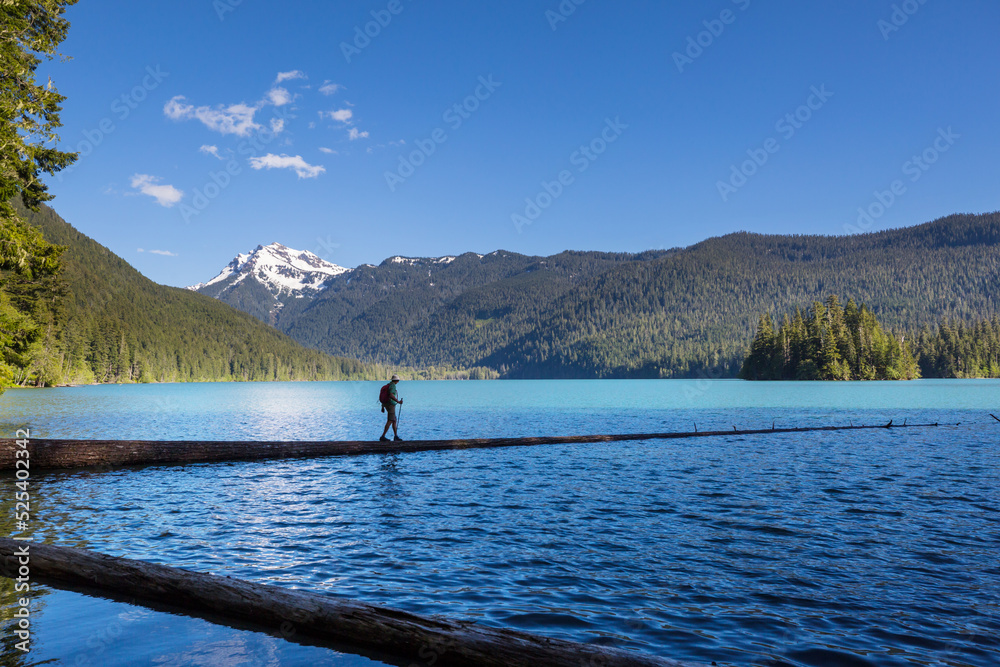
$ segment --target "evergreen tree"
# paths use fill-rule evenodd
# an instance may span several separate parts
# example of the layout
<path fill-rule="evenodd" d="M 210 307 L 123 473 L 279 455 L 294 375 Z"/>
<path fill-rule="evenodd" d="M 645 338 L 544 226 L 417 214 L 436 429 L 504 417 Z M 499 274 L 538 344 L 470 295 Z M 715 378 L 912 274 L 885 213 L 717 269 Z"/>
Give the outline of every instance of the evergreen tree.
<path fill-rule="evenodd" d="M 797 308 L 793 320 L 786 316 L 780 329 L 775 333 L 769 316 L 761 316 L 756 335 L 741 369 L 743 379 L 828 380 L 909 379 L 919 377 L 919 368 L 904 338 L 883 331 L 877 319 L 863 304 L 859 307 L 850 299 L 846 308 L 841 308 L 837 297 L 832 295 L 824 302 L 817 301 L 804 313 Z"/>
<path fill-rule="evenodd" d="M 0 387 L 23 381 L 28 367 L 36 360 L 48 375 L 52 366 L 52 329 L 57 313 L 56 302 L 63 292 L 58 278 L 59 260 L 63 248 L 46 242 L 39 231 L 24 222 L 14 208 L 15 198 L 31 209 L 52 198 L 39 176 L 43 173 L 54 174 L 75 160 L 75 154 L 62 152 L 52 146 L 58 138 L 60 104 L 64 99 L 53 87 L 50 80 L 43 86 L 36 81 L 36 71 L 42 56 L 51 59 L 66 35 L 69 25 L 61 15 L 74 0 L 9 0 L 0 4 L 0 61 L 3 73 L 0 77 L 0 358 Z"/>
<path fill-rule="evenodd" d="M 763 379 L 771 374 L 772 358 L 772 351 L 776 348 L 776 343 L 772 320 L 769 314 L 762 314 L 759 319 L 757 333 L 751 345 L 750 350 L 741 370 L 741 378 L 753 380 Z"/>
<path fill-rule="evenodd" d="M 1000 378 L 1000 318 L 995 316 L 991 319 L 984 319 L 973 325 L 967 325 L 962 322 L 942 318 L 933 331 L 930 327 L 923 327 L 915 337 L 915 361 L 925 377 L 976 378 Z"/>

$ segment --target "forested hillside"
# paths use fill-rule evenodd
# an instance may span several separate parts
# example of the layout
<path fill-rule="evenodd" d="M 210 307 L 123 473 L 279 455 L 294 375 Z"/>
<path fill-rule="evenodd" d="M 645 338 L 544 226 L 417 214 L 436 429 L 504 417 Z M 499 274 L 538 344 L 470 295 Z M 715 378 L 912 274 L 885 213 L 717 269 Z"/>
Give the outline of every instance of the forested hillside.
<path fill-rule="evenodd" d="M 531 257 L 500 251 L 481 257 L 470 252 L 442 265 L 438 259 L 388 260 L 379 266 L 364 266 L 332 279 L 316 300 L 298 300 L 282 312 L 276 326 L 308 346 L 365 360 L 420 366 L 431 364 L 490 367 L 506 377 L 736 377 L 761 311 L 779 315 L 837 292 L 865 303 L 887 329 L 914 334 L 944 318 L 958 322 L 974 322 L 1000 312 L 1000 213 L 981 215 L 955 215 L 914 227 L 853 236 L 769 236 L 739 232 L 685 248 L 637 255 L 569 252 L 549 257 Z"/>
<path fill-rule="evenodd" d="M 760 312 L 785 313 L 799 304 L 824 299 L 828 293 L 847 294 L 869 306 L 887 328 L 911 332 L 945 317 L 970 322 L 1000 312 L 1000 213 L 979 216 L 957 215 L 916 227 L 848 237 L 770 236 L 742 233 L 712 239 L 654 262 L 628 264 L 566 294 L 540 321 L 536 330 L 485 359 L 484 365 L 507 364 L 509 375 L 535 377 L 573 367 L 580 376 L 736 376 Z"/>
<path fill-rule="evenodd" d="M 388 260 L 378 267 L 362 266 L 329 282 L 329 288 L 314 301 L 300 301 L 285 307 L 276 325 L 304 344 L 384 363 L 420 361 L 418 365 L 490 366 L 500 371 L 500 365 L 480 362 L 496 349 L 531 332 L 541 313 L 561 296 L 594 277 L 623 264 L 648 261 L 665 253 L 661 252 L 640 255 L 587 252 L 565 252 L 548 258 L 532 257 L 499 250 L 483 257 L 469 252 L 445 264 L 435 259 Z"/>
<path fill-rule="evenodd" d="M 106 248 L 73 228 L 44 205 L 37 213 L 18 208 L 19 215 L 41 230 L 48 241 L 64 246 L 62 278 L 67 290 L 42 339 L 27 357 L 27 363 L 15 379 L 17 383 L 57 384 L 62 383 L 239 380 L 302 380 L 383 377 L 386 370 L 305 348 L 254 318 L 203 295 L 153 283 Z"/>

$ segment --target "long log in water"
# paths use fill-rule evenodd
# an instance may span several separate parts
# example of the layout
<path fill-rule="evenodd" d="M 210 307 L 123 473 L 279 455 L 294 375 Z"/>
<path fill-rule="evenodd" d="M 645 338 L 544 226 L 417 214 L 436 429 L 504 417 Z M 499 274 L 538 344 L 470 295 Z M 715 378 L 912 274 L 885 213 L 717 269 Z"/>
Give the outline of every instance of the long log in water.
<path fill-rule="evenodd" d="M 894 424 L 890 422 L 882 426 L 862 425 L 781 428 L 743 430 L 662 433 L 559 436 L 485 439 L 423 440 L 400 442 L 359 441 L 161 441 L 28 439 L 30 468 L 62 469 L 101 466 L 118 466 L 212 462 L 419 452 L 423 451 L 563 444 L 574 444 L 768 434 L 936 427 L 940 424 Z M 0 439 L 0 471 L 15 468 L 17 441 L 12 439 Z"/>
<path fill-rule="evenodd" d="M 490 628 L 473 622 L 423 616 L 361 602 L 116 557 L 80 549 L 28 543 L 0 537 L 0 575 L 13 579 L 18 576 L 20 550 L 27 544 L 31 580 L 129 598 L 137 603 L 182 610 L 247 624 L 271 633 L 302 634 L 321 641 L 366 648 L 401 658 L 399 664 L 437 665 L 461 667 L 581 667 L 598 665 L 608 667 L 682 667 L 680 662 L 625 650 L 547 638 L 515 630 Z"/>

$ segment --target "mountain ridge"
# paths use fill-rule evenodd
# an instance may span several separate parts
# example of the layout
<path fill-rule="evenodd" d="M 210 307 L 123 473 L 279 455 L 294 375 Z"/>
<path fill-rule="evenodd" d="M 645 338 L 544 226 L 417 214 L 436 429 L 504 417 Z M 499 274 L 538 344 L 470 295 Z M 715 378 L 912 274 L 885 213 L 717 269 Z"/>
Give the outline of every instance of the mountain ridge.
<path fill-rule="evenodd" d="M 307 346 L 378 363 L 421 365 L 486 366 L 506 377 L 735 377 L 760 312 L 780 314 L 835 292 L 868 303 L 890 328 L 914 332 L 944 317 L 970 320 L 1000 312 L 1000 213 L 951 215 L 918 225 L 853 235 L 769 235 L 739 231 L 681 248 L 633 253 L 568 251 L 544 258 L 499 250 L 484 256 L 468 252 L 436 265 L 433 258 L 387 258 L 379 266 L 361 265 L 329 280 L 310 300 L 297 300 L 273 317 L 272 324 Z"/>

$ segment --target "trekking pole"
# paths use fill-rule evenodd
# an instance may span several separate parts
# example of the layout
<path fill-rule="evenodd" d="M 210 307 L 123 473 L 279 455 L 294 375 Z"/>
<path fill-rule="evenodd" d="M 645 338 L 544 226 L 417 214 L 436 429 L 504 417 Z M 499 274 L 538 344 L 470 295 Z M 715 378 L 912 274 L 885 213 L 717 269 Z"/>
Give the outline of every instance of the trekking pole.
<path fill-rule="evenodd" d="M 400 402 L 399 407 L 399 411 L 397 416 L 396 425 L 397 433 L 401 420 L 402 402 Z"/>

